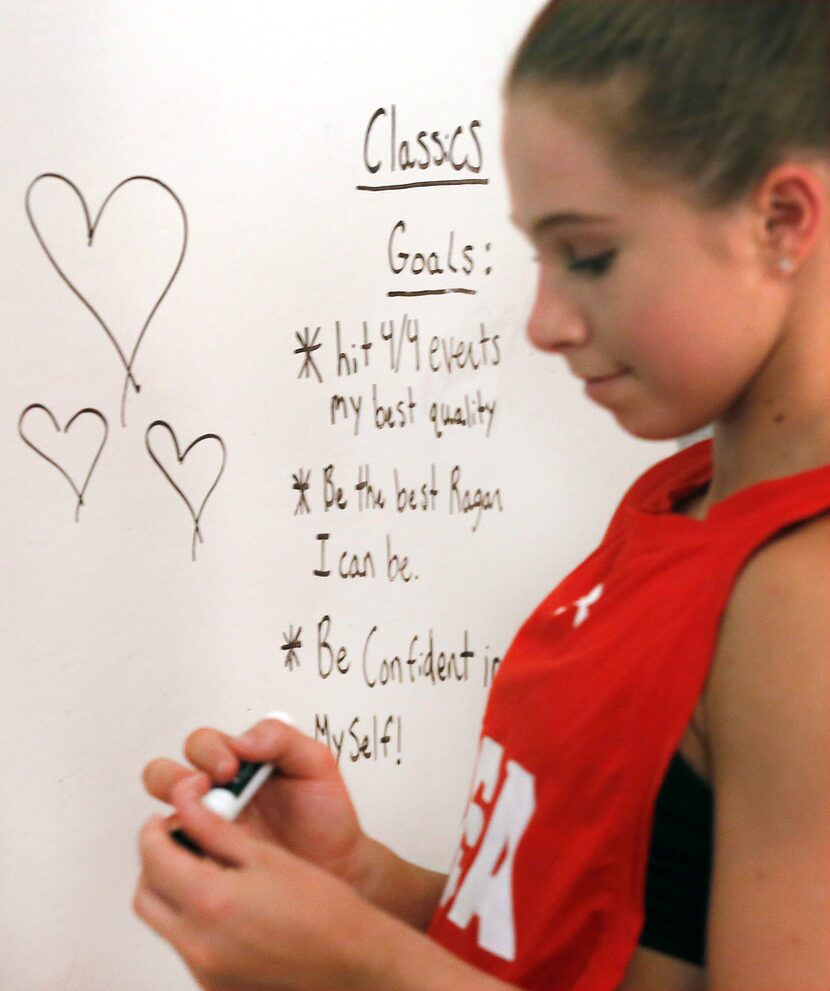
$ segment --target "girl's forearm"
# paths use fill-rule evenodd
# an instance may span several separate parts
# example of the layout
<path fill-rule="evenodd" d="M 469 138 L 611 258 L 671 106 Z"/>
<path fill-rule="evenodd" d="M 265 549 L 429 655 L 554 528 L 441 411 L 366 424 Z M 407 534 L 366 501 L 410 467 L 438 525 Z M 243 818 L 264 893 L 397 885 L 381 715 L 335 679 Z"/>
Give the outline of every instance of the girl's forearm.
<path fill-rule="evenodd" d="M 361 975 L 357 985 L 370 991 L 473 991 L 517 991 L 514 985 L 507 984 L 473 967 L 424 935 L 445 886 L 446 875 L 419 867 L 401 858 L 383 844 L 366 837 L 360 873 L 350 879 L 357 892 L 384 914 L 375 916 L 363 933 L 366 942 L 359 940 L 357 972 Z"/>
<path fill-rule="evenodd" d="M 446 875 L 420 867 L 401 858 L 388 848 L 377 841 L 367 837 L 365 852 L 360 869 L 356 875 L 348 879 L 359 893 L 374 905 L 418 930 L 425 930 L 437 906 L 446 881 Z"/>
<path fill-rule="evenodd" d="M 416 930 L 387 915 L 371 929 L 372 948 L 364 958 L 365 966 L 356 985 L 368 991 L 475 991 L 519 991 L 515 985 L 508 984 L 472 966 Z"/>

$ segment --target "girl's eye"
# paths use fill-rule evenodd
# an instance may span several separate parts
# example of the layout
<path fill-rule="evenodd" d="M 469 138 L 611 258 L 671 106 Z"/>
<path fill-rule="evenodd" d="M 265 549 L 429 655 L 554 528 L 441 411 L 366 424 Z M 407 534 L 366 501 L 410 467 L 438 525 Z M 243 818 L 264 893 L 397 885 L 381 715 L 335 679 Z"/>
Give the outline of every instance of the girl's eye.
<path fill-rule="evenodd" d="M 569 270 L 575 272 L 581 272 L 592 277 L 599 277 L 607 273 L 611 267 L 616 256 L 616 251 L 612 250 L 601 255 L 589 258 L 571 261 L 568 266 Z"/>

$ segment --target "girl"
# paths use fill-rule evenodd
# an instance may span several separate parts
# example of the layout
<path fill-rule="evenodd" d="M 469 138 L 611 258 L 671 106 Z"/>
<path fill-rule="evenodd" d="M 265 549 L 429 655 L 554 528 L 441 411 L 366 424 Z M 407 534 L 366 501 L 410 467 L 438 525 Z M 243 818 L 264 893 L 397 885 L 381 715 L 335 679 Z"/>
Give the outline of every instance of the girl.
<path fill-rule="evenodd" d="M 173 805 L 184 829 L 212 856 L 201 859 L 171 843 L 168 824 L 154 817 L 141 832 L 142 871 L 135 911 L 178 950 L 204 991 L 292 988 L 486 991 L 518 987 L 565 991 L 823 991 L 830 988 L 830 580 L 830 111 L 828 107 L 828 4 L 820 0 L 556 0 L 539 14 L 515 57 L 506 83 L 504 145 L 514 219 L 538 252 L 538 292 L 527 330 L 537 347 L 564 358 L 592 401 L 606 407 L 624 429 L 642 438 L 678 437 L 714 423 L 714 436 L 652 468 L 630 489 L 599 548 L 541 604 L 516 636 L 490 695 L 462 841 L 447 878 L 404 862 L 363 834 L 328 749 L 272 719 L 237 739 L 204 728 L 190 735 L 184 750 L 194 769 L 157 759 L 144 770 L 149 793 Z M 275 762 L 283 773 L 260 792 L 243 825 L 221 822 L 198 803 L 211 780 L 229 780 L 241 759 Z"/>

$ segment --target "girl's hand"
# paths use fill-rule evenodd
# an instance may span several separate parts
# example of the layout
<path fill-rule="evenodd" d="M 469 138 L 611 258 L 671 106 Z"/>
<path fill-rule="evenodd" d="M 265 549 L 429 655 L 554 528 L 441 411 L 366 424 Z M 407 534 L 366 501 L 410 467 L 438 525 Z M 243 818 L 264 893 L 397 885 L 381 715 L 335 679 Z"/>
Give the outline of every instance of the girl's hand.
<path fill-rule="evenodd" d="M 179 847 L 169 837 L 169 824 L 155 817 L 146 824 L 140 838 L 142 873 L 133 902 L 137 914 L 177 950 L 204 991 L 274 991 L 284 988 L 331 991 L 341 988 L 386 989 L 393 986 L 397 940 L 406 927 L 363 900 L 345 883 L 286 850 L 257 837 L 269 820 L 263 815 L 254 831 L 226 822 L 201 806 L 204 781 L 192 774 L 170 790 L 180 824 L 209 856 L 199 857 Z M 279 806 L 307 816 L 313 803 L 300 798 L 277 800 Z M 283 736 L 268 726 L 256 736 Z M 294 828 L 274 832 L 293 838 Z"/>
<path fill-rule="evenodd" d="M 146 789 L 155 798 L 171 804 L 175 785 L 193 777 L 193 766 L 206 774 L 194 779 L 198 796 L 204 794 L 214 782 L 227 782 L 237 774 L 240 761 L 271 762 L 277 770 L 261 788 L 237 820 L 252 837 L 279 845 L 299 857 L 360 889 L 370 874 L 375 847 L 362 831 L 355 810 L 330 750 L 293 727 L 274 719 L 264 719 L 241 737 L 231 737 L 213 729 L 198 729 L 185 742 L 185 754 L 192 765 L 191 769 L 164 758 L 153 760 L 145 768 L 143 778 Z"/>

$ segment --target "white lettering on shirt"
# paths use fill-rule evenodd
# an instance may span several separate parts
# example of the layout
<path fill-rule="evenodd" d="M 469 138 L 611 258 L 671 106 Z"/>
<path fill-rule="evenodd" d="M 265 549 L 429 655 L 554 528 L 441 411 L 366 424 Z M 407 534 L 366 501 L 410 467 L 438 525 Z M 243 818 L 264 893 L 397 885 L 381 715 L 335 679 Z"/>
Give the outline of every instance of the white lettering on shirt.
<path fill-rule="evenodd" d="M 507 759 L 505 778 L 498 795 L 494 794 L 503 760 L 503 747 L 488 737 L 483 737 L 464 826 L 464 839 L 468 849 L 476 844 L 482 835 L 486 816 L 483 802 L 489 807 L 490 815 L 483 841 L 463 880 L 461 866 L 464 848 L 460 849 L 452 866 L 442 901 L 442 906 L 455 898 L 446 918 L 465 930 L 474 917 L 478 917 L 478 946 L 506 960 L 514 960 L 516 955 L 516 938 L 513 896 L 513 870 L 516 852 L 535 810 L 535 778 L 515 761 Z M 481 787 L 480 802 L 477 796 Z"/>

